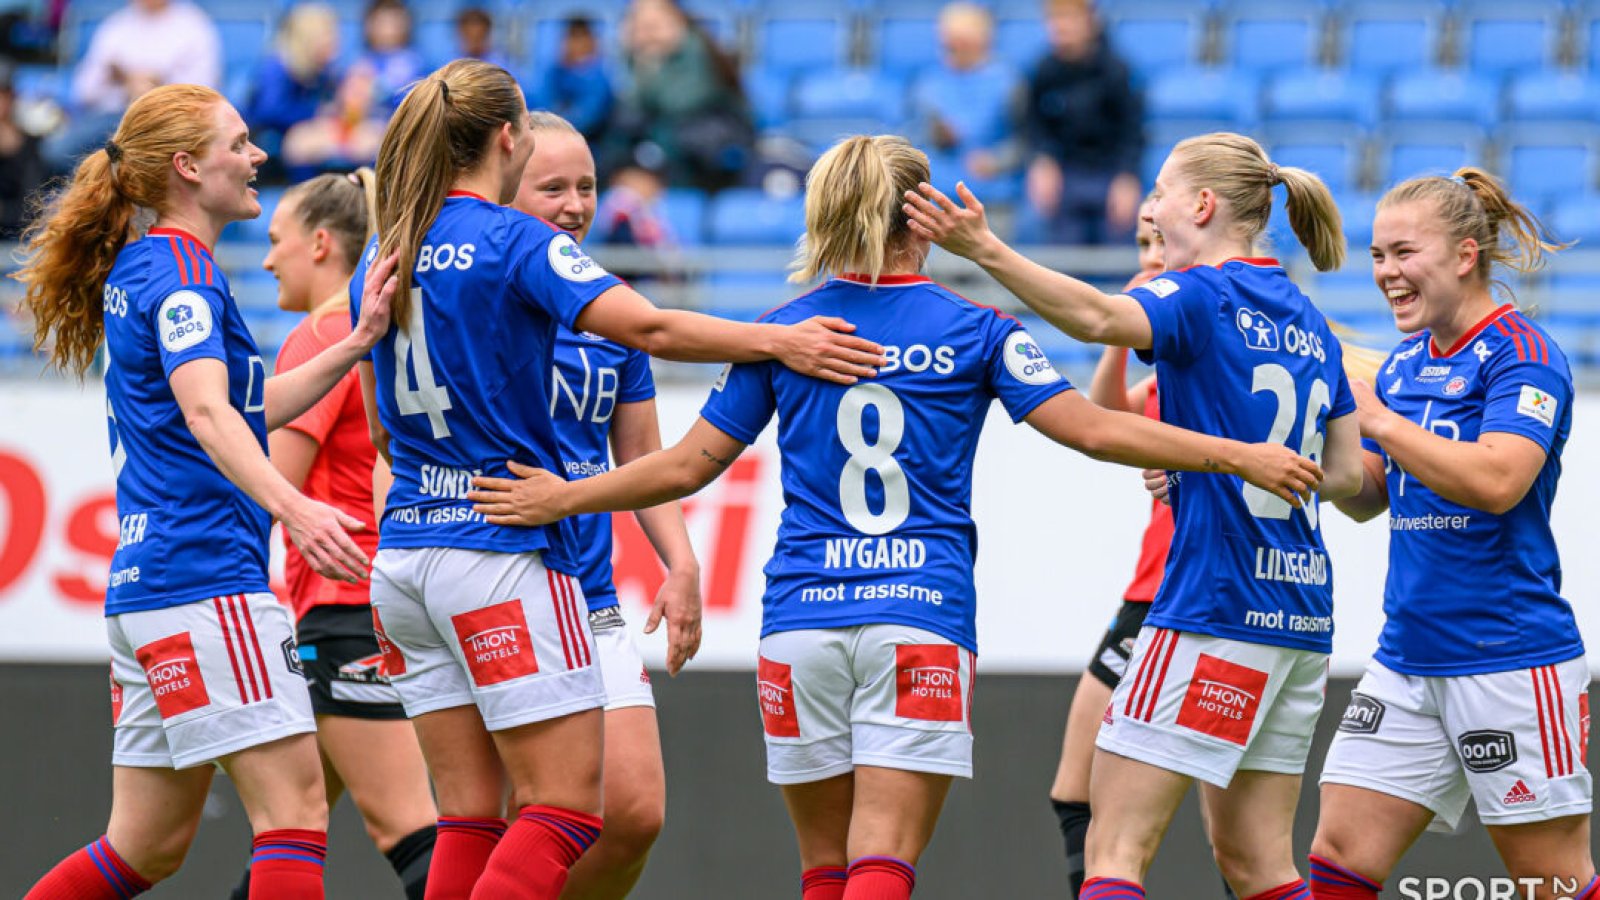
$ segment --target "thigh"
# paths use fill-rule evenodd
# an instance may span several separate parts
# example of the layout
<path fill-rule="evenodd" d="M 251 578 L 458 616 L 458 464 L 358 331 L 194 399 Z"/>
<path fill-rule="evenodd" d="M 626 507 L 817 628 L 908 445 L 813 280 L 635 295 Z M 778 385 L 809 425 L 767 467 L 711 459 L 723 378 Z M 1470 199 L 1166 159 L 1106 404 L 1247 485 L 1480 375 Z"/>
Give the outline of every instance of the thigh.
<path fill-rule="evenodd" d="M 1087 837 L 1085 852 L 1086 869 L 1089 877 L 1113 877 L 1142 882 L 1147 868 L 1192 780 L 1188 775 L 1102 749 L 1095 755 L 1090 782 L 1090 801 L 1094 814 Z"/>
<path fill-rule="evenodd" d="M 971 710 L 975 673 L 975 654 L 934 632 L 899 624 L 873 624 L 852 629 L 850 653 L 857 688 L 851 707 L 853 765 L 971 778 L 972 753 Z"/>
<path fill-rule="evenodd" d="M 665 814 L 665 777 L 659 732 L 655 709 L 647 705 L 605 711 L 604 716 L 604 818 L 609 821 L 625 818 L 629 821 L 659 823 Z"/>
<path fill-rule="evenodd" d="M 782 785 L 781 790 L 796 833 L 802 868 L 809 869 L 821 866 L 845 867 L 850 859 L 848 844 L 854 800 L 855 773 L 847 773 L 815 781 Z"/>
<path fill-rule="evenodd" d="M 392 842 L 436 821 L 437 815 L 425 761 L 411 722 L 329 716 L 318 718 L 318 741 L 324 754 L 372 832 Z"/>
<path fill-rule="evenodd" d="M 847 637 L 854 629 L 812 629 L 774 633 L 761 638 L 757 674 L 758 702 L 763 724 L 769 782 L 782 785 L 827 780 L 851 772 L 851 712 L 856 683 L 851 669 Z"/>
<path fill-rule="evenodd" d="M 1053 799 L 1064 802 L 1087 802 L 1096 738 L 1112 696 L 1112 689 L 1087 673 L 1079 681 L 1073 697 L 1063 738 L 1061 755 L 1051 793 Z"/>
<path fill-rule="evenodd" d="M 413 725 L 433 782 L 440 816 L 478 818 L 501 818 L 505 815 L 507 779 L 497 748 L 476 706 L 467 705 L 425 713 L 414 718 Z"/>
<path fill-rule="evenodd" d="M 1320 792 L 1317 828 L 1311 852 L 1380 883 L 1387 879 L 1400 859 L 1435 818 L 1435 812 L 1427 806 L 1372 788 L 1324 780 Z"/>
<path fill-rule="evenodd" d="M 320 754 L 313 734 L 299 734 L 248 748 L 222 758 L 218 762 L 234 783 L 255 833 L 288 828 L 326 831 L 328 814 Z"/>
<path fill-rule="evenodd" d="M 1251 770 L 1238 772 L 1226 790 L 1206 783 L 1201 785 L 1201 798 L 1212 844 L 1226 880 L 1239 896 L 1250 897 L 1297 879 L 1293 838 L 1293 828 L 1302 779 L 1300 775 Z"/>
<path fill-rule="evenodd" d="M 130 865 L 142 874 L 150 873 L 163 860 L 181 860 L 195 836 L 215 769 L 208 766 L 177 770 L 167 768 L 118 766 L 113 766 L 113 791 L 111 815 L 106 832 L 108 841 Z"/>
<path fill-rule="evenodd" d="M 852 860 L 866 856 L 891 856 L 914 866 L 931 839 L 952 781 L 952 775 L 896 769 L 870 765 L 860 765 L 856 767 L 853 809 L 850 821 L 848 853 Z"/>
<path fill-rule="evenodd" d="M 597 706 L 587 710 L 491 733 L 513 788 L 513 801 L 518 808 L 538 804 L 569 809 L 598 816 L 603 815 L 602 794 L 604 723 L 603 713 Z"/>
<path fill-rule="evenodd" d="M 1508 825 L 1490 825 L 1487 829 L 1510 875 L 1514 878 L 1539 878 L 1551 883 L 1553 896 L 1576 895 L 1594 876 L 1595 871 L 1590 842 L 1591 823 L 1588 815 L 1571 815 L 1542 821 Z"/>

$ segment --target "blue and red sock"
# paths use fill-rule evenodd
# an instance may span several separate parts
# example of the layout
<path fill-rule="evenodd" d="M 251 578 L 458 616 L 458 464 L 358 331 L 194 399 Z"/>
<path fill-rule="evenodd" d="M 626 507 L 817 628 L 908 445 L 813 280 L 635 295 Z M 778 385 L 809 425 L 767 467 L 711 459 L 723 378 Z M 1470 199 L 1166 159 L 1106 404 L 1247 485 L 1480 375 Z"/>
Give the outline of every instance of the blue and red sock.
<path fill-rule="evenodd" d="M 603 823 L 600 817 L 557 807 L 531 805 L 523 807 L 517 820 L 505 834 L 492 854 L 471 895 L 474 900 L 557 900 L 567 879 L 569 870 L 599 836 Z"/>
<path fill-rule="evenodd" d="M 261 832 L 255 836 L 251 865 L 250 900 L 324 900 L 323 873 L 327 851 L 326 832 L 301 829 L 278 829 Z"/>
<path fill-rule="evenodd" d="M 116 853 L 103 836 L 60 862 L 29 891 L 23 900 L 128 900 L 149 890 L 153 886 Z"/>
<path fill-rule="evenodd" d="M 915 886 L 915 867 L 901 860 L 887 856 L 865 856 L 852 861 L 848 869 L 848 879 L 842 896 L 843 900 L 908 900 Z"/>
<path fill-rule="evenodd" d="M 1309 857 L 1310 867 L 1309 887 L 1315 900 L 1376 900 L 1382 889 L 1382 884 L 1315 854 Z"/>
<path fill-rule="evenodd" d="M 841 866 L 818 866 L 803 871 L 801 880 L 802 890 L 802 900 L 842 900 L 848 877 L 848 868 Z"/>
<path fill-rule="evenodd" d="M 1127 880 L 1111 878 L 1089 878 L 1084 884 L 1078 895 L 1079 900 L 1144 900 L 1146 895 L 1141 885 Z"/>
<path fill-rule="evenodd" d="M 1302 879 L 1295 880 L 1244 899 L 1247 900 L 1313 900 L 1313 895 L 1307 883 Z"/>

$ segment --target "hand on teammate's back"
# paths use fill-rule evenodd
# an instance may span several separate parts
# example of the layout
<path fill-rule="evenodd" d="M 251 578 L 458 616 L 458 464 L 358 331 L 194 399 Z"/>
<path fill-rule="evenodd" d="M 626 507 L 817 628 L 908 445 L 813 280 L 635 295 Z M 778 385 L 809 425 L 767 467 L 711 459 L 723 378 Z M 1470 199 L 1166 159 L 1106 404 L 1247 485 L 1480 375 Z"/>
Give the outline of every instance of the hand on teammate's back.
<path fill-rule="evenodd" d="M 474 503 L 474 511 L 484 516 L 490 524 L 506 526 L 540 526 L 559 520 L 568 514 L 560 508 L 559 498 L 569 483 L 564 479 L 546 470 L 511 461 L 507 465 L 516 478 L 474 477 L 473 482 L 474 489 L 467 494 L 467 499 Z"/>
<path fill-rule="evenodd" d="M 390 255 L 367 270 L 363 286 L 360 317 L 351 334 L 363 348 L 370 349 L 389 332 L 392 299 L 398 287 L 398 279 L 395 274 L 398 263 L 398 253 Z"/>
<path fill-rule="evenodd" d="M 1281 444 L 1267 442 L 1247 445 L 1239 474 L 1246 481 L 1287 501 L 1296 507 L 1303 506 L 1317 490 L 1323 480 L 1323 471 L 1317 463 L 1294 452 Z"/>
<path fill-rule="evenodd" d="M 366 525 L 359 520 L 325 503 L 302 497 L 300 501 L 283 514 L 282 521 L 286 533 L 310 565 L 319 575 L 342 582 L 358 582 L 366 579 L 369 560 L 348 535 L 348 531 L 365 530 Z"/>
<path fill-rule="evenodd" d="M 878 368 L 886 362 L 879 344 L 852 335 L 855 326 L 837 317 L 814 316 L 806 321 L 782 327 L 774 356 L 787 367 L 802 374 L 845 385 L 855 384 L 861 377 L 875 377 Z"/>

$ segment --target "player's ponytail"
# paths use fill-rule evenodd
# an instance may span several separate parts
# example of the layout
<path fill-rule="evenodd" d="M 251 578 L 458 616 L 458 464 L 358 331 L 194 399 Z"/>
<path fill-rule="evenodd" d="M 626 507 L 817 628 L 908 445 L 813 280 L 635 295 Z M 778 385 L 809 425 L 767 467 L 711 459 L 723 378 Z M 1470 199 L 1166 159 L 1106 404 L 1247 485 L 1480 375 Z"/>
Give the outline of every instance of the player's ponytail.
<path fill-rule="evenodd" d="M 415 84 L 390 121 L 378 153 L 376 205 L 381 257 L 399 253 L 399 288 L 392 301 L 392 320 L 404 331 L 410 324 L 410 291 L 414 265 L 421 243 L 443 205 L 451 185 L 461 174 L 472 171 L 482 162 L 491 137 L 503 123 L 525 123 L 527 113 L 518 83 L 502 67 L 472 59 L 461 59 L 450 63 Z"/>
<path fill-rule="evenodd" d="M 910 235 L 908 219 L 901 213 L 902 196 L 930 177 L 927 156 L 904 139 L 894 135 L 848 137 L 824 153 L 808 174 L 805 204 L 806 233 L 799 241 L 789 281 L 802 284 L 825 274 L 832 275 L 853 272 L 868 275 L 875 284 L 893 255 L 901 251 Z"/>
<path fill-rule="evenodd" d="M 1240 237 L 1253 244 L 1266 228 L 1271 213 L 1272 187 L 1283 184 L 1287 195 L 1286 207 L 1292 229 L 1318 271 L 1329 271 L 1342 266 L 1346 252 L 1340 213 L 1327 186 L 1314 173 L 1295 167 L 1280 167 L 1273 163 L 1259 144 L 1251 138 L 1234 133 L 1220 132 L 1185 139 L 1174 148 L 1171 157 L 1190 187 L 1211 189 L 1223 202 L 1230 223 L 1240 231 Z"/>
<path fill-rule="evenodd" d="M 34 318 L 34 349 L 49 347 L 50 364 L 82 376 L 92 363 L 103 335 L 104 284 L 121 250 L 139 228 L 153 222 L 139 210 L 162 211 L 167 205 L 168 175 L 175 153 L 203 154 L 212 136 L 212 107 L 224 99 L 215 90 L 197 85 L 166 85 L 146 93 L 129 106 L 112 138 L 80 161 L 70 180 L 50 197 L 24 235 L 26 262 L 12 277 L 24 284 L 22 304 Z"/>

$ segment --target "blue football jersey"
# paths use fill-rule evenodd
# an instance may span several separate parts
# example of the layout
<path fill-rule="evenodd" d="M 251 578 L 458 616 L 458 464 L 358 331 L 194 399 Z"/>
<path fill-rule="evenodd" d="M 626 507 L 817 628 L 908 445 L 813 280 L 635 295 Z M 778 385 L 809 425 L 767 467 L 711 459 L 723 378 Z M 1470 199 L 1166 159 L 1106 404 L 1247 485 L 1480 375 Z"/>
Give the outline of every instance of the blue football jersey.
<path fill-rule="evenodd" d="M 538 219 L 469 194 L 452 192 L 425 236 L 415 261 L 409 329 L 392 328 L 372 352 L 379 417 L 389 435 L 394 479 L 380 531 L 380 548 L 448 547 L 503 552 L 548 551 L 547 563 L 557 571 L 571 572 L 575 563 L 564 525 L 532 528 L 490 525 L 466 498 L 474 475 L 509 477 L 507 459 L 560 472 L 558 442 L 545 399 L 551 395 L 552 361 L 558 325 L 573 326 L 584 306 L 620 282 L 587 257 L 570 235 Z M 365 271 L 377 254 L 374 241 L 351 280 L 352 316 L 358 316 Z"/>
<path fill-rule="evenodd" d="M 221 270 L 201 242 L 184 232 L 162 228 L 124 247 L 103 286 L 103 312 L 108 361 L 106 377 L 107 411 L 120 528 L 106 596 L 106 615 L 167 608 L 222 595 L 268 591 L 269 515 L 222 474 L 191 433 L 167 379 L 176 368 L 195 359 L 221 359 L 227 366 L 230 404 L 243 416 L 265 454 L 267 448 L 264 398 L 266 369 Z"/>
<path fill-rule="evenodd" d="M 883 277 L 875 290 L 855 277 L 838 278 L 764 316 L 763 321 L 791 325 L 816 315 L 840 316 L 857 325 L 859 335 L 884 345 L 888 361 L 877 376 L 848 387 L 801 376 L 775 362 L 735 365 L 725 372 L 701 413 L 708 422 L 744 444 L 753 443 L 776 411 L 784 507 L 773 557 L 767 564 L 762 633 L 891 622 L 924 628 L 976 652 L 974 566 L 978 542 L 970 511 L 972 462 L 988 405 L 997 397 L 1014 420 L 1020 420 L 1051 397 L 1070 389 L 1017 320 L 973 303 L 920 276 Z"/>
<path fill-rule="evenodd" d="M 1386 619 L 1375 658 L 1394 671 L 1421 676 L 1458 676 L 1542 666 L 1583 655 L 1584 647 L 1569 603 L 1561 595 L 1561 565 L 1549 520 L 1572 416 L 1573 385 L 1566 357 L 1544 331 L 1507 304 L 1462 337 L 1454 347 L 1440 353 L 1427 330 L 1404 341 L 1379 372 L 1376 389 L 1383 404 L 1409 420 L 1451 441 L 1476 441 L 1485 433 L 1510 433 L 1532 440 L 1547 452 L 1546 460 L 1526 496 L 1509 512 L 1498 515 L 1456 504 L 1439 496 L 1386 456 L 1374 441 L 1363 445 L 1384 456 L 1390 508 L 1390 553 L 1384 603 Z"/>
<path fill-rule="evenodd" d="M 1154 346 L 1138 355 L 1157 366 L 1162 421 L 1198 432 L 1244 441 L 1281 443 L 1320 462 L 1328 420 L 1356 412 L 1342 364 L 1342 348 L 1319 311 L 1272 259 L 1234 259 L 1218 265 L 1168 272 L 1127 293 L 1144 307 L 1152 328 Z M 1253 643 L 1330 652 L 1332 633 L 1332 574 L 1320 531 L 1318 506 L 1314 501 L 1301 509 L 1232 475 L 1185 472 L 1171 493 L 1176 529 L 1164 580 L 1146 622 L 1151 625 Z"/>
<path fill-rule="evenodd" d="M 550 399 L 550 415 L 555 424 L 561 460 L 561 472 L 571 481 L 610 471 L 609 435 L 612 417 L 618 403 L 634 403 L 654 398 L 655 390 L 648 355 L 591 333 L 575 331 L 563 326 L 558 330 Z M 573 516 L 569 521 L 578 569 L 570 573 L 579 580 L 591 611 L 619 605 L 612 574 L 612 534 L 610 513 Z"/>

